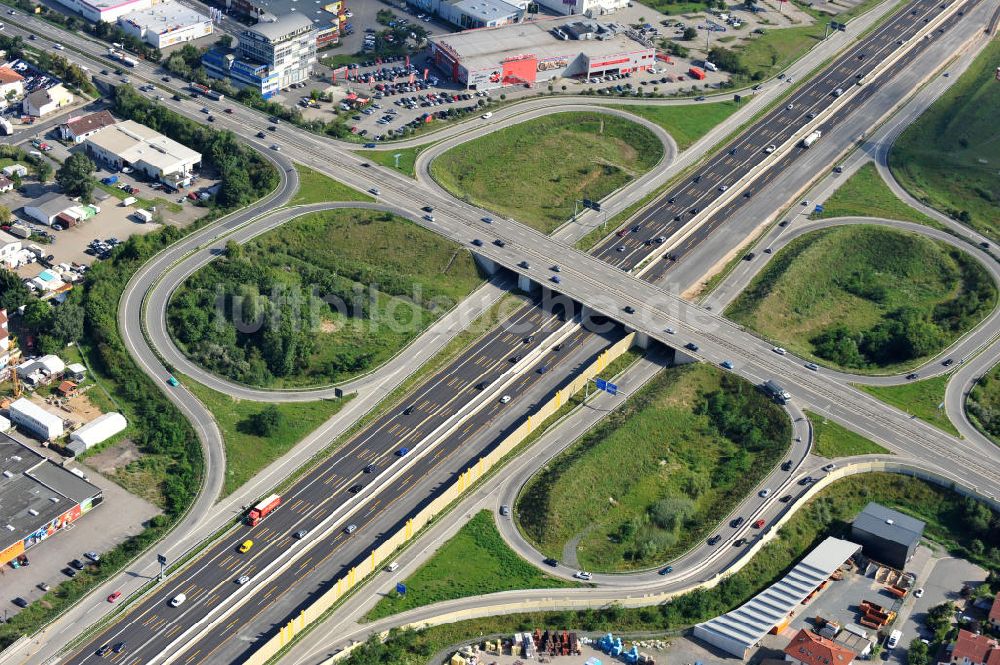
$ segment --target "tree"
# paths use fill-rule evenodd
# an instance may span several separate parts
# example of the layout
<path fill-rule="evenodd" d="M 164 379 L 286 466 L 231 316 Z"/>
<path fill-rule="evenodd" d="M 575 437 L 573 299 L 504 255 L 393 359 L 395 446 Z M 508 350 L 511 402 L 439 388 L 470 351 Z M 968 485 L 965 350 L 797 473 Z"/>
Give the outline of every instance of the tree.
<path fill-rule="evenodd" d="M 6 223 L 11 220 L 12 214 L 9 208 L 0 204 L 0 223 Z"/>
<path fill-rule="evenodd" d="M 28 328 L 34 330 L 40 330 L 47 329 L 50 323 L 51 307 L 48 302 L 36 299 L 32 299 L 26 305 L 22 317 L 23 324 Z"/>
<path fill-rule="evenodd" d="M 284 417 L 276 405 L 272 404 L 251 417 L 249 423 L 251 432 L 262 437 L 268 437 L 272 436 L 278 432 L 283 424 Z"/>
<path fill-rule="evenodd" d="M 88 201 L 94 186 L 94 180 L 92 175 L 96 170 L 94 163 L 85 155 L 81 153 L 75 153 L 70 155 L 56 174 L 56 179 L 66 193 L 71 196 L 78 196 Z"/>
<path fill-rule="evenodd" d="M 52 317 L 50 334 L 64 346 L 69 343 L 78 341 L 83 337 L 84 323 L 84 310 L 80 305 L 73 302 L 66 302 L 55 309 Z"/>
<path fill-rule="evenodd" d="M 16 273 L 5 269 L 0 269 L 0 308 L 7 310 L 9 314 L 28 302 L 30 298 L 30 292 L 21 279 Z"/>
<path fill-rule="evenodd" d="M 34 169 L 39 182 L 44 184 L 51 178 L 53 171 L 51 164 L 46 160 L 40 160 L 34 165 Z"/>
<path fill-rule="evenodd" d="M 697 38 L 698 34 L 697 30 L 692 27 L 686 27 L 681 38 L 687 41 L 693 40 Z"/>
<path fill-rule="evenodd" d="M 928 661 L 928 645 L 919 638 L 915 638 L 911 642 L 907 653 L 908 665 L 927 665 Z"/>

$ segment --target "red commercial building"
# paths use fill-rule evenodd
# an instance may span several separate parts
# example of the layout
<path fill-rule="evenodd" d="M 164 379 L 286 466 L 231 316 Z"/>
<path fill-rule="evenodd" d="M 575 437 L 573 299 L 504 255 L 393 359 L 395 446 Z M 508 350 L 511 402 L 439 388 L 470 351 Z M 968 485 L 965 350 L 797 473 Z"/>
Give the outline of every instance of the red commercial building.
<path fill-rule="evenodd" d="M 578 17 L 544 20 L 431 37 L 431 53 L 434 64 L 447 77 L 472 89 L 485 90 L 514 85 L 533 85 L 559 78 L 584 78 L 646 70 L 655 64 L 655 50 L 633 39 L 617 27 Z"/>

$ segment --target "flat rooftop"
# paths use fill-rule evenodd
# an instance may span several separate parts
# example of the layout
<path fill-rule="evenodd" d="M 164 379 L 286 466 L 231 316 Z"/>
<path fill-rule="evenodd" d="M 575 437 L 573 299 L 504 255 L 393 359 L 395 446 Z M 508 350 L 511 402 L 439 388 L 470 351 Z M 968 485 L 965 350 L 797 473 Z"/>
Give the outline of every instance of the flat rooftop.
<path fill-rule="evenodd" d="M 499 0 L 459 0 L 451 4 L 462 12 L 485 22 L 521 13 L 522 10 L 513 4 Z"/>
<path fill-rule="evenodd" d="M 552 19 L 532 21 L 493 28 L 485 28 L 431 37 L 432 42 L 445 46 L 456 53 L 462 65 L 471 71 L 498 67 L 506 58 L 529 54 L 540 60 L 575 56 L 581 53 L 591 58 L 647 50 L 645 46 L 633 40 L 624 34 L 607 35 L 606 39 L 561 40 L 549 31 L 571 24 L 590 21 L 579 16 L 571 16 Z"/>
<path fill-rule="evenodd" d="M 337 14 L 325 8 L 330 5 L 324 0 L 279 0 L 254 0 L 253 4 L 265 11 L 262 22 L 258 26 L 270 20 L 293 13 L 307 17 L 320 30 L 329 28 L 335 24 L 338 20 Z"/>
<path fill-rule="evenodd" d="M 25 538 L 47 525 L 77 504 L 102 494 L 99 488 L 39 454 L 5 434 L 0 434 L 0 550 Z"/>
<path fill-rule="evenodd" d="M 144 162 L 165 170 L 169 169 L 178 163 L 197 162 L 201 161 L 201 154 L 145 126 L 129 119 L 106 128 L 89 137 L 87 141 L 130 163 Z"/>
<path fill-rule="evenodd" d="M 162 34 L 193 25 L 209 21 L 209 17 L 173 1 L 168 1 L 154 5 L 150 8 L 133 12 L 121 17 L 120 21 L 125 21 L 154 34 Z"/>

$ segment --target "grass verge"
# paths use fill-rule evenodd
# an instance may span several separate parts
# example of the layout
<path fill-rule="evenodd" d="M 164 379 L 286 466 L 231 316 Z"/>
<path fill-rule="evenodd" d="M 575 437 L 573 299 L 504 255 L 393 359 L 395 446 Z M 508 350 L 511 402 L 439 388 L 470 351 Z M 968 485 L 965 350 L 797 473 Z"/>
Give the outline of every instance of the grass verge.
<path fill-rule="evenodd" d="M 297 192 L 288 205 L 304 205 L 314 203 L 337 201 L 374 201 L 372 197 L 301 164 L 295 163 L 294 165 L 298 173 L 299 185 Z"/>
<path fill-rule="evenodd" d="M 386 167 L 394 168 L 411 177 L 415 177 L 415 163 L 418 155 L 433 144 L 429 143 L 413 147 L 390 150 L 355 150 L 355 154 Z M 398 167 L 396 157 L 397 153 L 399 156 Z"/>
<path fill-rule="evenodd" d="M 669 132 L 680 150 L 686 149 L 735 112 L 740 107 L 733 101 L 703 104 L 681 105 L 670 106 L 664 105 L 641 106 L 637 105 L 614 105 L 610 107 L 640 116 L 659 125 Z"/>
<path fill-rule="evenodd" d="M 546 575 L 535 566 L 521 559 L 505 542 L 496 528 L 491 512 L 483 510 L 478 513 L 405 581 L 406 593 L 401 595 L 393 591 L 383 597 L 365 618 L 372 620 L 436 602 L 480 594 L 511 590 L 541 588 L 567 588 L 579 585 Z"/>
<path fill-rule="evenodd" d="M 375 636 L 344 659 L 344 665 L 424 665 L 434 655 L 451 646 L 495 635 L 540 628 L 580 630 L 592 633 L 610 631 L 621 633 L 675 632 L 694 623 L 714 617 L 739 605 L 780 577 L 811 549 L 829 535 L 844 537 L 849 533 L 849 520 L 870 501 L 877 501 L 927 522 L 925 536 L 947 548 L 953 555 L 968 558 L 991 569 L 1000 569 L 1000 549 L 988 528 L 1000 518 L 984 504 L 967 500 L 948 490 L 915 478 L 883 473 L 853 476 L 837 481 L 801 509 L 779 531 L 776 539 L 767 545 L 740 571 L 726 578 L 716 588 L 692 591 L 661 605 L 629 610 L 616 605 L 598 610 L 540 612 L 493 616 L 468 620 L 420 630 L 393 631 L 384 644 Z"/>
<path fill-rule="evenodd" d="M 277 402 L 270 404 L 237 399 L 209 388 L 186 376 L 178 375 L 183 383 L 212 413 L 222 433 L 226 452 L 226 477 L 221 496 L 227 496 L 253 477 L 256 473 L 289 450 L 304 437 L 338 412 L 353 395 L 341 399 L 306 402 Z"/>
<path fill-rule="evenodd" d="M 994 367 L 981 378 L 973 388 L 967 399 L 965 408 L 970 419 L 974 425 L 996 444 L 1000 446 L 1000 365 Z"/>
<path fill-rule="evenodd" d="M 940 229 L 945 227 L 932 218 L 914 209 L 896 197 L 879 174 L 874 164 L 868 163 L 863 166 L 841 185 L 825 203 L 823 212 L 810 214 L 809 219 L 825 219 L 848 216 L 874 217 L 913 222 Z"/>
<path fill-rule="evenodd" d="M 790 427 L 785 413 L 747 383 L 715 367 L 703 364 L 666 369 L 528 481 L 517 501 L 515 516 L 522 531 L 545 555 L 563 559 L 565 546 L 574 541 L 580 566 L 589 570 L 618 571 L 646 568 L 679 555 L 715 527 L 759 477 L 776 463 L 790 443 Z M 591 479 L 582 485 L 579 478 Z"/>
<path fill-rule="evenodd" d="M 898 385 L 887 386 L 855 385 L 860 389 L 869 394 L 956 437 L 961 436 L 949 419 L 943 406 L 947 384 L 951 375 L 942 375 L 931 378 Z"/>
<path fill-rule="evenodd" d="M 602 113 L 565 112 L 526 121 L 459 145 L 439 156 L 431 163 L 431 175 L 448 191 L 472 203 L 519 221 L 548 234 L 573 216 L 577 201 L 584 198 L 599 200 L 652 168 L 663 157 L 663 145 L 649 129 L 625 119 Z"/>
<path fill-rule="evenodd" d="M 805 412 L 813 427 L 813 453 L 831 459 L 868 454 L 886 454 L 890 452 L 882 446 L 815 413 L 807 410 Z"/>
<path fill-rule="evenodd" d="M 950 216 L 961 221 L 994 240 L 1000 239 L 1000 216 L 996 213 L 1000 202 L 1000 181 L 996 175 L 1000 157 L 1000 141 L 997 137 L 995 109 L 1000 108 L 1000 87 L 993 80 L 996 69 L 1000 64 L 1000 41 L 994 39 L 975 60 L 966 72 L 915 122 L 908 127 L 895 142 L 889 157 L 889 164 L 894 176 L 914 197 Z"/>
<path fill-rule="evenodd" d="M 797 238 L 781 249 L 726 310 L 727 317 L 796 352 L 836 367 L 863 373 L 900 371 L 924 361 L 948 345 L 977 324 L 995 306 L 998 289 L 984 267 L 958 248 L 911 233 L 877 226 L 856 225 L 819 230 Z"/>

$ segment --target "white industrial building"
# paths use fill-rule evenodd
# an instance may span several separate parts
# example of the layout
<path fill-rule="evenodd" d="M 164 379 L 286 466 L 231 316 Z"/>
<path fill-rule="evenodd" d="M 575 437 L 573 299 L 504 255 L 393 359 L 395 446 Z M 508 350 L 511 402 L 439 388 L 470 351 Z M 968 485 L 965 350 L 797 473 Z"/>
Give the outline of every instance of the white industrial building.
<path fill-rule="evenodd" d="M 595 17 L 612 13 L 628 6 L 630 0 L 537 0 L 538 4 L 554 13 L 568 15 L 584 15 L 588 17 Z"/>
<path fill-rule="evenodd" d="M 90 156 L 118 170 L 127 166 L 174 187 L 185 186 L 190 183 L 194 168 L 201 164 L 201 154 L 143 125 L 131 120 L 126 120 L 106 128 L 87 138 L 84 143 L 85 149 Z"/>
<path fill-rule="evenodd" d="M 213 34 L 213 24 L 211 18 L 172 0 L 167 0 L 147 8 L 132 12 L 118 18 L 118 24 L 127 33 L 157 48 L 163 48 Z"/>
<path fill-rule="evenodd" d="M 47 88 L 41 88 L 27 95 L 22 102 L 22 112 L 26 115 L 38 117 L 43 117 L 61 108 L 71 105 L 74 101 L 74 96 L 60 84 Z"/>
<path fill-rule="evenodd" d="M 63 419 L 59 416 L 50 412 L 26 398 L 21 397 L 9 406 L 9 414 L 11 422 L 44 441 L 53 440 L 63 435 L 64 429 Z"/>
<path fill-rule="evenodd" d="M 0 263 L 10 269 L 16 267 L 21 262 L 17 259 L 17 255 L 22 248 L 22 243 L 21 239 L 15 237 L 4 231 L 0 230 Z"/>
<path fill-rule="evenodd" d="M 861 545 L 829 536 L 808 554 L 782 578 L 741 606 L 723 615 L 696 625 L 694 629 L 694 636 L 727 653 L 745 660 L 751 650 L 773 627 L 786 625 L 795 611 L 802 607 L 802 602 L 822 584 L 849 559 L 861 550 Z"/>
<path fill-rule="evenodd" d="M 502 0 L 444 0 L 437 5 L 435 12 L 443 19 L 463 29 L 474 29 L 488 27 L 497 27 L 519 22 L 523 19 L 527 6 L 527 2 L 523 0 L 513 0 L 509 2 Z"/>
<path fill-rule="evenodd" d="M 57 356 L 51 354 L 38 358 L 29 360 L 24 362 L 18 366 L 17 371 L 18 377 L 27 384 L 33 386 L 47 383 L 59 376 L 65 371 L 66 367 L 64 362 Z"/>
<path fill-rule="evenodd" d="M 122 414 L 115 412 L 110 412 L 100 416 L 71 433 L 70 438 L 71 442 L 77 442 L 83 445 L 84 449 L 88 449 L 125 430 L 128 423 Z"/>
<path fill-rule="evenodd" d="M 92 22 L 106 22 L 113 23 L 120 17 L 136 11 L 148 8 L 153 4 L 152 0 L 59 0 L 63 5 L 80 14 L 86 19 Z"/>
<path fill-rule="evenodd" d="M 23 208 L 24 214 L 34 220 L 46 225 L 51 226 L 59 216 L 68 210 L 78 205 L 64 195 L 57 192 L 50 192 L 31 202 L 30 205 L 26 204 Z"/>

